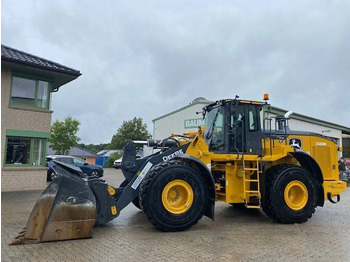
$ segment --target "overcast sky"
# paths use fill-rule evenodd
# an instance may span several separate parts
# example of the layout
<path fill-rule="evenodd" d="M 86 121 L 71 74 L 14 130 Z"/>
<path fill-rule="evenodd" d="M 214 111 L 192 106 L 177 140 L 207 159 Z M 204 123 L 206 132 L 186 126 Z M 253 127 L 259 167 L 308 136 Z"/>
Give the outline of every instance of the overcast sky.
<path fill-rule="evenodd" d="M 1 25 L 2 44 L 54 61 L 81 71 L 82 75 L 76 80 L 62 87 L 58 92 L 53 94 L 53 120 L 62 120 L 69 115 L 81 122 L 78 135 L 83 143 L 107 143 L 125 119 L 130 121 L 134 116 L 143 118 L 152 134 L 153 128 L 152 120 L 188 104 L 197 97 L 211 99 L 232 98 L 237 94 L 246 99 L 261 100 L 264 93 L 269 93 L 271 105 L 350 127 L 350 1 L 144 1 L 138 1 L 36 0 L 2 0 Z"/>

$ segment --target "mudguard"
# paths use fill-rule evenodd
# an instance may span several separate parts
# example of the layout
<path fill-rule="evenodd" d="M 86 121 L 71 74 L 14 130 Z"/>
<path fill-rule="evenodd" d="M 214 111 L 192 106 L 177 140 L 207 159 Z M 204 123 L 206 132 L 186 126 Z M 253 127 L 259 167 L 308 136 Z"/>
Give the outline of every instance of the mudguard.
<path fill-rule="evenodd" d="M 308 154 L 304 151 L 299 149 L 295 149 L 295 151 L 290 153 L 300 164 L 300 165 L 308 170 L 316 179 L 318 183 L 317 189 L 318 193 L 318 197 L 317 204 L 319 206 L 323 206 L 325 197 L 324 196 L 324 191 L 322 186 L 323 182 L 323 177 L 322 172 L 317 162 Z"/>
<path fill-rule="evenodd" d="M 215 183 L 212 175 L 211 172 L 205 164 L 197 158 L 194 157 L 190 155 L 184 154 L 179 154 L 181 155 L 177 155 L 174 159 L 178 159 L 184 162 L 190 162 L 195 164 L 198 169 L 204 177 L 207 184 L 208 185 L 209 199 L 204 215 L 214 220 L 215 216 L 215 200 L 216 198 Z"/>

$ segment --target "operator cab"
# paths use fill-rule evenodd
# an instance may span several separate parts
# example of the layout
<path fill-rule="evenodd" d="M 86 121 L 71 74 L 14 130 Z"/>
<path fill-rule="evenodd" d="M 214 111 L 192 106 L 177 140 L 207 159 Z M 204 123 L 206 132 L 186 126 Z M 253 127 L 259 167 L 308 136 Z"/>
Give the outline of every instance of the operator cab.
<path fill-rule="evenodd" d="M 204 138 L 211 152 L 220 153 L 241 153 L 253 155 L 261 155 L 262 151 L 262 136 L 261 129 L 260 114 L 263 104 L 262 102 L 235 99 L 233 100 L 220 100 L 203 108 L 206 126 Z"/>

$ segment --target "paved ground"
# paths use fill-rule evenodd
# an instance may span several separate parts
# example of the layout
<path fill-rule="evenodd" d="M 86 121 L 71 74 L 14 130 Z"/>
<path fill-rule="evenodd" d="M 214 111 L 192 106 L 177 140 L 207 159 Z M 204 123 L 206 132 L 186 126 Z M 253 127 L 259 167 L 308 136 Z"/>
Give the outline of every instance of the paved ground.
<path fill-rule="evenodd" d="M 207 218 L 203 218 L 198 224 L 186 232 L 170 233 L 164 233 L 157 230 L 150 224 L 144 214 L 130 204 L 116 220 L 94 229 L 94 235 L 92 239 L 88 239 L 17 246 L 8 246 L 9 242 L 25 224 L 32 208 L 41 192 L 37 191 L 2 193 L 1 222 L 1 234 L 2 261 L 140 261 L 308 261 L 350 261 L 350 189 L 342 195 L 342 201 L 336 205 L 327 202 L 324 208 L 318 208 L 310 221 L 301 225 L 282 225 L 274 223 L 259 210 L 237 210 L 226 204 L 217 203 L 215 223 Z M 113 169 L 106 169 L 106 180 L 113 185 L 118 185 L 121 180 L 121 172 Z"/>

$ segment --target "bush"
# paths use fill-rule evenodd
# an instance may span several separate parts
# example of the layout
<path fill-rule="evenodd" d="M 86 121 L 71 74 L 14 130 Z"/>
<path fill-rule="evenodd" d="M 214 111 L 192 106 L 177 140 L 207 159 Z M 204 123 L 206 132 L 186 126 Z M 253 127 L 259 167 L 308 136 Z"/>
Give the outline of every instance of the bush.
<path fill-rule="evenodd" d="M 106 164 L 106 167 L 113 167 L 113 165 L 114 161 L 120 158 L 121 156 L 122 158 L 122 153 L 118 153 L 116 152 L 112 154 L 108 157 Z"/>

